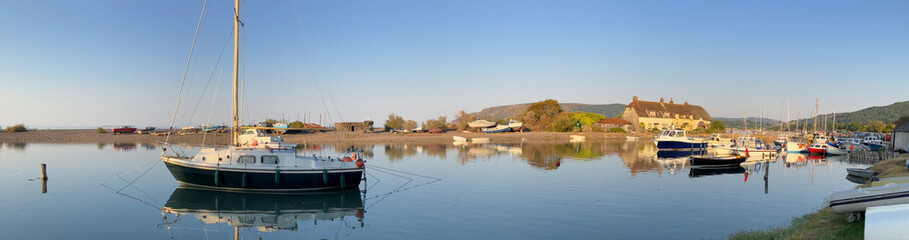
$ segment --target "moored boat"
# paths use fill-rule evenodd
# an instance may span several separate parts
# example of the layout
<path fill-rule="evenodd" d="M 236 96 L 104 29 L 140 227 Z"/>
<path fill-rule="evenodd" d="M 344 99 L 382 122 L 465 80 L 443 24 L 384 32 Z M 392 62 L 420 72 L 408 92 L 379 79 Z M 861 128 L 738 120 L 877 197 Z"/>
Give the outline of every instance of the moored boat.
<path fill-rule="evenodd" d="M 707 147 L 707 141 L 700 139 L 696 139 L 686 136 L 686 131 L 679 129 L 663 130 L 654 140 L 659 150 L 673 150 L 682 151 L 706 149 Z"/>
<path fill-rule="evenodd" d="M 693 156 L 689 158 L 691 166 L 736 166 L 746 161 L 747 157 L 745 156 Z"/>
<path fill-rule="evenodd" d="M 239 120 L 238 79 L 239 45 L 234 43 L 233 98 L 232 97 L 233 122 L 231 132 L 231 146 L 223 148 L 204 148 L 192 156 L 167 144 L 167 138 L 160 157 L 176 180 L 186 186 L 191 186 L 234 191 L 294 191 L 357 188 L 364 174 L 365 161 L 358 157 L 357 153 L 344 154 L 336 156 L 299 156 L 296 152 L 296 144 L 284 144 L 282 138 L 268 136 L 264 129 L 258 127 L 241 131 Z M 234 25 L 233 34 L 235 43 L 239 41 L 240 14 L 239 0 L 235 0 L 235 13 L 232 17 Z"/>
<path fill-rule="evenodd" d="M 128 125 L 125 125 L 121 126 L 114 127 L 110 130 L 115 134 L 119 134 L 132 133 L 137 131 L 137 128 L 133 126 Z"/>
<path fill-rule="evenodd" d="M 452 136 L 452 139 L 455 141 L 467 141 L 468 139 L 464 137 L 458 136 Z"/>
<path fill-rule="evenodd" d="M 785 145 L 786 152 L 789 153 L 806 153 L 808 150 L 808 144 L 797 142 L 791 141 L 787 141 Z"/>

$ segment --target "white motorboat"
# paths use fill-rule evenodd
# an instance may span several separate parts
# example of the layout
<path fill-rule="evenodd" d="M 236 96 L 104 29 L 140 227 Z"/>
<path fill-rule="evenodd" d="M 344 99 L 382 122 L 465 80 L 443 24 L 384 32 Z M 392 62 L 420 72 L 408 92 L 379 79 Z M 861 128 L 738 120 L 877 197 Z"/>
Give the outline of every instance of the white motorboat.
<path fill-rule="evenodd" d="M 707 148 L 707 140 L 691 138 L 686 136 L 686 131 L 681 129 L 673 129 L 669 130 L 664 130 L 653 140 L 659 150 L 681 151 L 700 150 Z"/>
<path fill-rule="evenodd" d="M 909 184 L 889 184 L 879 187 L 862 188 L 837 192 L 831 195 L 829 205 L 836 213 L 843 214 L 857 212 L 864 212 L 869 207 L 892 205 L 909 203 Z"/>
<path fill-rule="evenodd" d="M 787 141 L 785 145 L 786 152 L 791 153 L 804 153 L 808 152 L 808 147 L 809 145 L 804 143 L 792 141 Z"/>
<path fill-rule="evenodd" d="M 484 119 L 479 119 L 481 120 L 478 120 L 468 123 L 468 126 L 472 128 L 487 128 L 495 126 L 496 124 L 495 122 L 491 122 Z"/>
<path fill-rule="evenodd" d="M 513 131 L 517 131 L 522 129 L 523 125 L 523 123 L 519 121 L 512 119 L 504 125 L 508 127 Z"/>
<path fill-rule="evenodd" d="M 739 137 L 732 145 L 724 146 L 726 145 L 718 146 L 716 149 L 717 154 L 722 155 L 730 155 L 734 154 L 743 155 L 748 155 L 754 157 L 767 158 L 771 158 L 776 157 L 777 151 L 771 148 L 766 147 L 761 141 L 756 139 L 752 137 Z"/>

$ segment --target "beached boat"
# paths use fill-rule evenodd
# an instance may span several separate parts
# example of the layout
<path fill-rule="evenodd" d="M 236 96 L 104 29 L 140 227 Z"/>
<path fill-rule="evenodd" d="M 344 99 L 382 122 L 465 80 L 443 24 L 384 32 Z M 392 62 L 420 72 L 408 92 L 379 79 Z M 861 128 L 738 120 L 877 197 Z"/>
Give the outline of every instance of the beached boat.
<path fill-rule="evenodd" d="M 702 139 L 696 139 L 686 136 L 686 131 L 679 129 L 663 130 L 654 140 L 659 150 L 671 150 L 684 151 L 706 149 L 707 147 L 707 142 Z"/>
<path fill-rule="evenodd" d="M 452 139 L 455 141 L 468 141 L 468 139 L 464 137 L 458 136 L 452 136 Z"/>
<path fill-rule="evenodd" d="M 115 134 L 119 134 L 132 133 L 137 131 L 137 128 L 133 126 L 128 125 L 125 125 L 121 126 L 114 127 L 110 130 Z"/>
<path fill-rule="evenodd" d="M 219 126 L 204 126 L 200 129 L 202 129 L 202 131 L 207 132 L 218 131 L 224 129 L 224 126 L 223 126 L 217 125 Z"/>
<path fill-rule="evenodd" d="M 625 137 L 626 141 L 638 141 L 639 139 L 639 137 L 635 136 L 627 136 Z"/>
<path fill-rule="evenodd" d="M 586 136 L 578 135 L 571 135 L 569 136 L 571 141 L 584 141 L 586 140 Z"/>
<path fill-rule="evenodd" d="M 277 133 L 285 133 L 287 130 L 289 126 L 290 125 L 286 122 L 279 122 L 272 125 L 272 130 L 276 132 Z"/>
<path fill-rule="evenodd" d="M 745 156 L 693 156 L 689 159 L 691 166 L 738 166 L 742 163 L 746 161 L 747 157 Z"/>
<path fill-rule="evenodd" d="M 909 184 L 890 184 L 878 187 L 861 188 L 837 192 L 831 195 L 829 205 L 834 212 L 842 214 L 857 212 L 864 212 L 868 207 L 892 205 L 909 203 Z"/>
<path fill-rule="evenodd" d="M 468 123 L 468 126 L 472 128 L 487 128 L 495 126 L 496 124 L 495 122 L 491 122 L 484 119 L 480 119 L 482 120 L 478 120 Z"/>
<path fill-rule="evenodd" d="M 154 127 L 146 127 L 145 129 L 137 130 L 137 133 L 140 134 L 149 134 L 155 131 L 157 129 Z"/>
<path fill-rule="evenodd" d="M 240 191 L 291 191 L 357 188 L 363 176 L 365 163 L 356 153 L 351 153 L 334 156 L 297 156 L 296 151 L 296 144 L 285 144 L 281 137 L 269 137 L 263 129 L 247 129 L 241 132 L 238 114 L 238 62 L 239 44 L 234 44 L 233 93 L 233 119 L 231 145 L 225 148 L 203 148 L 197 155 L 188 155 L 172 146 L 167 145 L 167 138 L 160 158 L 176 180 L 184 185 Z M 240 21 L 240 16 L 233 15 L 234 27 L 233 31 L 234 41 L 238 41 Z M 235 0 L 235 12 L 240 13 L 239 0 Z"/>
<path fill-rule="evenodd" d="M 869 179 L 873 177 L 877 174 L 874 170 L 858 168 L 847 168 L 847 173 L 850 175 L 856 176 L 858 177 L 869 178 Z"/>
<path fill-rule="evenodd" d="M 519 131 L 523 129 L 523 123 L 519 121 L 512 119 L 504 125 L 511 128 L 511 131 Z"/>
<path fill-rule="evenodd" d="M 485 133 L 499 133 L 508 132 L 512 129 L 510 127 L 503 125 L 499 125 L 501 126 L 498 126 L 490 128 L 481 128 L 482 132 Z"/>

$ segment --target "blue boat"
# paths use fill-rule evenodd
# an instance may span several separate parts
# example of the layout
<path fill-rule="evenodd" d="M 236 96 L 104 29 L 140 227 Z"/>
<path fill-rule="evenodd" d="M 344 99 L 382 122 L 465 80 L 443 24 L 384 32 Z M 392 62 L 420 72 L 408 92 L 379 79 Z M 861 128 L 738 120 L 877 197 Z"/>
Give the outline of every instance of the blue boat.
<path fill-rule="evenodd" d="M 512 128 L 507 126 L 508 125 L 501 125 L 496 127 L 490 128 L 482 128 L 483 133 L 500 133 L 507 132 L 511 131 Z"/>
<path fill-rule="evenodd" d="M 686 131 L 679 129 L 673 129 L 671 130 L 663 130 L 654 140 L 655 143 L 658 149 L 662 151 L 666 150 L 675 151 L 682 151 L 701 150 L 707 148 L 707 141 L 700 139 L 694 139 L 686 136 Z"/>

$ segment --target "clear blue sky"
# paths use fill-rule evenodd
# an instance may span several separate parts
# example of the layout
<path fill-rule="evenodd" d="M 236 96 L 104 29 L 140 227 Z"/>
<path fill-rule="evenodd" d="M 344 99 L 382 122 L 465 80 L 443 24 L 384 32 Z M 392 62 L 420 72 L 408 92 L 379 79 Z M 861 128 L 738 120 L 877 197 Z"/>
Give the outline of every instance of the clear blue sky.
<path fill-rule="evenodd" d="M 326 107 L 318 95 L 331 93 L 344 121 L 384 120 L 390 112 L 418 121 L 455 114 L 459 110 L 474 112 L 490 106 L 531 102 L 552 98 L 562 102 L 601 104 L 630 102 L 633 96 L 655 101 L 662 97 L 704 106 L 713 117 L 755 116 L 763 103 L 766 117 L 778 118 L 780 105 L 791 95 L 793 119 L 798 103 L 804 114 L 817 97 L 823 106 L 845 111 L 909 100 L 909 1 L 516 1 L 252 1 L 244 3 L 244 65 L 249 111 L 243 117 L 259 121 L 267 117 L 295 119 L 298 113 L 312 113 L 315 122 Z M 85 127 L 124 123 L 142 126 L 168 126 L 177 102 L 177 92 L 203 1 L 20 1 L 0 0 L 0 123 L 2 127 L 21 122 L 32 126 Z M 211 0 L 208 7 L 188 77 L 187 94 L 176 125 L 196 125 L 206 123 L 220 68 L 214 66 L 231 30 L 232 1 Z M 229 48 L 222 62 L 224 73 L 211 123 L 229 122 Z M 330 99 L 327 105 L 335 121 L 340 120 Z M 314 87 L 315 74 L 323 91 Z M 297 12 L 302 27 L 294 23 Z M 201 89 L 212 79 L 204 95 Z"/>

